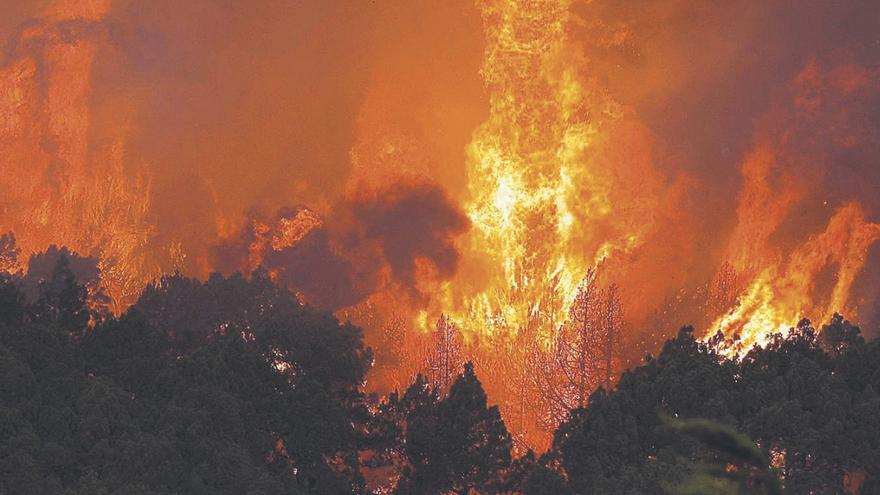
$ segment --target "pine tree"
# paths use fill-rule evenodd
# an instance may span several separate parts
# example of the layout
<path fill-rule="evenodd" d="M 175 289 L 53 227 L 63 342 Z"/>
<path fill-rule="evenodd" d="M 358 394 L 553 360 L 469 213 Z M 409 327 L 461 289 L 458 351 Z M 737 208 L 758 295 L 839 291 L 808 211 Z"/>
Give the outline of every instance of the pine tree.
<path fill-rule="evenodd" d="M 424 401 L 422 407 L 415 407 L 407 418 L 406 448 L 409 465 L 404 471 L 396 491 L 401 494 L 437 494 L 450 492 L 463 495 L 474 493 L 497 493 L 510 466 L 512 441 L 496 406 L 488 407 L 486 394 L 475 374 L 472 363 L 466 363 L 462 374 L 458 376 L 450 387 L 448 395 L 438 402 Z"/>
<path fill-rule="evenodd" d="M 541 384 L 536 388 L 541 392 L 545 414 L 542 422 L 547 429 L 552 430 L 567 417 L 569 411 L 586 405 L 590 396 L 598 387 L 603 386 L 607 389 L 611 387 L 619 361 L 623 321 L 622 308 L 617 285 L 612 285 L 604 289 L 598 288 L 595 270 L 590 270 L 579 285 L 574 301 L 570 307 L 568 317 L 557 329 L 551 331 L 550 350 L 537 353 L 538 376 Z"/>
<path fill-rule="evenodd" d="M 449 316 L 441 315 L 436 324 L 431 337 L 430 345 L 425 362 L 425 374 L 430 383 L 442 391 L 448 389 L 452 382 L 461 369 L 462 363 L 462 347 L 458 330 L 456 326 Z"/>

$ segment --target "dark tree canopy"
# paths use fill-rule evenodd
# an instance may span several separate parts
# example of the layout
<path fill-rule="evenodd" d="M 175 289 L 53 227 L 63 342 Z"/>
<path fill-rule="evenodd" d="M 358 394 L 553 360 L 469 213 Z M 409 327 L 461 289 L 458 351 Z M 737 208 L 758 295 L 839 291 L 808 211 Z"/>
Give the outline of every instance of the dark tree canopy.
<path fill-rule="evenodd" d="M 743 463 L 726 448 L 717 448 L 717 441 L 683 433 L 662 418 L 702 418 L 719 426 L 704 426 L 705 431 L 717 432 L 729 427 L 746 435 L 765 453 L 788 493 L 843 493 L 860 484 L 862 494 L 880 491 L 880 401 L 875 392 L 880 383 L 880 342 L 865 343 L 857 328 L 836 315 L 819 334 L 806 319 L 786 336 L 778 335 L 765 349 L 755 348 L 739 362 L 723 359 L 711 347 L 694 339 L 691 328 L 684 328 L 675 340 L 668 341 L 659 357 L 623 375 L 615 392 L 594 394 L 586 408 L 573 411 L 570 418 L 556 432 L 552 448 L 543 459 L 548 465 L 559 466 L 575 493 L 683 493 L 704 465 L 739 466 L 740 474 L 756 468 L 768 469 L 772 466 Z M 760 493 L 752 479 L 749 493 Z M 724 479 L 739 479 L 727 473 Z M 716 493 L 726 493 L 715 484 Z"/>
<path fill-rule="evenodd" d="M 293 296 L 258 273 L 249 278 L 213 276 L 204 283 L 178 276 L 168 277 L 147 289 L 139 302 L 119 318 L 90 324 L 86 290 L 71 270 L 66 256 L 60 255 L 48 278 L 42 277 L 37 300 L 28 303 L 21 278 L 8 275 L 0 281 L 0 487 L 0 493 L 206 493 L 337 493 L 360 492 L 362 485 L 357 456 L 361 435 L 357 427 L 365 411 L 359 390 L 372 357 L 363 345 L 360 329 L 300 305 Z"/>
<path fill-rule="evenodd" d="M 120 317 L 96 316 L 90 293 L 71 263 L 83 261 L 64 249 L 55 251 L 53 266 L 40 275 L 34 295 L 28 295 L 27 273 L 0 272 L 0 493 L 31 494 L 322 494 L 367 493 L 377 485 L 397 494 L 557 494 L 836 493 L 880 494 L 880 341 L 865 342 L 858 328 L 837 315 L 817 331 L 808 320 L 738 360 L 725 359 L 711 342 L 700 342 L 687 327 L 644 364 L 624 373 L 613 390 L 598 389 L 582 407 L 570 411 L 555 433 L 551 448 L 541 456 L 528 452 L 514 459 L 511 438 L 496 407 L 491 405 L 471 363 L 443 389 L 419 375 L 405 392 L 382 399 L 363 396 L 362 387 L 373 358 L 358 328 L 303 305 L 260 270 L 248 277 L 213 275 L 204 282 L 173 274 L 146 288 L 138 302 Z"/>
<path fill-rule="evenodd" d="M 467 363 L 462 374 L 454 381 L 445 397 L 438 399 L 436 391 L 429 390 L 427 382 L 419 378 L 404 396 L 403 402 L 407 407 L 405 418 L 405 452 L 407 461 L 396 492 L 402 494 L 487 493 L 499 490 L 501 477 L 510 469 L 512 440 L 502 421 L 497 407 L 488 407 L 485 393 L 474 372 L 472 364 Z"/>

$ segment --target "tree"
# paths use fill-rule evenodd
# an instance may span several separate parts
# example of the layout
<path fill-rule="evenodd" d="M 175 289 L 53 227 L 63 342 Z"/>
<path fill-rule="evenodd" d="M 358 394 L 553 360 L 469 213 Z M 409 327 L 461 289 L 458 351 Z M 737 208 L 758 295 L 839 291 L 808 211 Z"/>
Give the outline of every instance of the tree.
<path fill-rule="evenodd" d="M 510 468 L 512 442 L 501 418 L 497 407 L 488 407 L 485 393 L 474 372 L 472 364 L 467 363 L 462 374 L 458 376 L 450 388 L 448 396 L 437 402 L 426 400 L 408 414 L 406 422 L 406 451 L 408 464 L 401 477 L 396 493 L 407 494 L 437 494 L 451 492 L 464 495 L 474 492 L 481 493 L 496 493 L 501 489 L 503 477 Z M 432 397 L 420 391 L 419 397 Z"/>
<path fill-rule="evenodd" d="M 606 390 L 611 390 L 612 380 L 616 373 L 616 366 L 620 356 L 621 337 L 623 333 L 623 313 L 617 285 L 613 284 L 603 291 L 600 308 L 601 312 L 599 325 L 598 346 L 602 363 L 603 385 Z"/>
<path fill-rule="evenodd" d="M 619 359 L 623 320 L 618 288 L 614 285 L 602 289 L 598 289 L 595 270 L 590 270 L 579 286 L 566 321 L 552 332 L 549 352 L 539 353 L 537 361 L 540 382 L 537 388 L 541 392 L 547 416 L 544 425 L 551 430 L 567 417 L 569 410 L 585 406 L 591 394 L 600 386 L 610 389 Z"/>
<path fill-rule="evenodd" d="M 877 386 L 877 365 L 871 360 L 876 358 L 877 341 L 865 345 L 858 329 L 844 321 L 842 317 L 836 316 L 823 328 L 830 333 L 826 336 L 817 332 L 809 320 L 803 320 L 785 335 L 778 334 L 763 348 L 756 347 L 745 356 L 741 365 L 742 415 L 745 431 L 775 456 L 775 462 L 784 476 L 786 489 L 796 493 L 843 493 L 848 474 L 866 473 L 870 484 L 878 454 L 876 439 L 880 438 L 880 424 L 870 419 L 880 413 L 880 403 L 874 399 L 872 389 Z"/>
<path fill-rule="evenodd" d="M 24 294 L 21 289 L 21 282 L 18 276 L 0 273 L 0 322 L 9 324 L 20 321 L 24 316 L 26 308 Z"/>
<path fill-rule="evenodd" d="M 86 333 L 71 330 L 85 327 L 86 293 L 61 255 L 49 276 L 41 279 L 37 299 L 30 302 L 19 293 L 15 275 L 2 288 L 10 294 L 8 313 L 22 316 L 0 320 L 0 431 L 0 493 L 198 493 L 328 494 L 364 492 L 358 457 L 360 423 L 365 415 L 359 392 L 370 358 L 357 328 L 300 305 L 290 294 L 259 275 L 251 279 L 214 277 L 205 283 L 175 277 L 173 291 L 157 286 L 123 316 L 98 322 Z"/>
<path fill-rule="evenodd" d="M 224 337 L 237 337 L 258 348 L 277 370 L 285 374 L 292 384 L 307 377 L 322 384 L 338 399 L 348 400 L 356 396 L 372 361 L 372 351 L 364 346 L 362 330 L 349 323 L 341 323 L 332 314 L 312 310 L 302 305 L 291 292 L 274 284 L 264 271 L 255 271 L 249 279 L 237 273 L 227 278 L 215 272 L 204 282 L 177 275 L 164 277 L 157 283 L 146 288 L 141 298 L 129 311 L 130 315 L 137 315 L 167 344 L 167 352 L 177 355 L 186 355 L 203 346 Z"/>
<path fill-rule="evenodd" d="M 425 374 L 429 382 L 443 392 L 449 388 L 462 366 L 462 349 L 458 329 L 449 316 L 441 315 L 437 322 L 431 335 L 431 339 L 425 362 Z"/>
<path fill-rule="evenodd" d="M 109 317 L 112 313 L 110 309 L 111 302 L 104 292 L 101 282 L 101 272 L 98 258 L 83 256 L 71 251 L 67 247 L 51 245 L 46 251 L 34 254 L 28 260 L 27 271 L 21 279 L 22 288 L 28 301 L 32 303 L 41 297 L 48 286 L 52 284 L 54 278 L 56 285 L 54 289 L 57 293 L 65 282 L 57 278 L 56 270 L 60 265 L 64 265 L 65 277 L 76 283 L 85 294 L 85 300 L 88 310 L 90 323 L 96 323 Z"/>
<path fill-rule="evenodd" d="M 73 336 L 81 337 L 90 323 L 91 313 L 88 304 L 88 292 L 84 286 L 80 285 L 74 273 L 70 267 L 70 261 L 66 255 L 61 254 L 49 278 L 41 280 L 37 287 L 38 297 L 34 306 L 34 318 L 38 320 L 50 319 L 56 323 L 61 330 Z"/>
<path fill-rule="evenodd" d="M 727 394 L 735 387 L 734 371 L 729 363 L 720 362 L 718 355 L 696 340 L 691 328 L 683 328 L 675 339 L 668 341 L 658 359 L 649 359 L 643 366 L 624 373 L 613 391 L 598 390 L 590 397 L 586 406 L 572 411 L 570 416 L 554 433 L 553 445 L 546 455 L 548 460 L 557 464 L 575 493 L 664 493 L 664 487 L 680 482 L 688 472 L 689 462 L 701 455 L 695 441 L 673 433 L 660 420 L 660 414 L 687 417 L 697 416 L 722 417 L 730 408 Z"/>
<path fill-rule="evenodd" d="M 537 458 L 533 452 L 530 450 L 514 461 L 508 475 L 505 479 L 503 493 L 508 494 L 541 495 L 574 495 L 568 484 L 560 471 L 548 457 Z"/>
<path fill-rule="evenodd" d="M 858 327 L 853 325 L 840 314 L 835 313 L 828 324 L 822 326 L 820 333 L 820 340 L 823 347 L 826 351 L 835 355 L 840 355 L 853 348 L 859 347 L 864 345 L 864 340 Z"/>
<path fill-rule="evenodd" d="M 14 233 L 11 232 L 0 235 L 0 271 L 9 275 L 14 274 L 20 271 L 20 267 L 18 261 L 18 257 L 22 251 L 16 246 L 16 239 Z"/>

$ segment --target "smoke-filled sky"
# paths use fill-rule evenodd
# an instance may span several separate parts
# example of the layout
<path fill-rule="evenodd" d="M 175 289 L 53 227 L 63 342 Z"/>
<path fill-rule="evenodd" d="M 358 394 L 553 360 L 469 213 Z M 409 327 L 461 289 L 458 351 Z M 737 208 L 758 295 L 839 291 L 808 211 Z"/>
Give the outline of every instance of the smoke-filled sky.
<path fill-rule="evenodd" d="M 149 228 L 131 230 L 146 239 L 142 244 L 163 254 L 146 256 L 163 269 L 179 268 L 201 277 L 213 269 L 247 269 L 256 260 L 281 266 L 309 299 L 337 310 L 378 290 L 398 287 L 422 304 L 427 294 L 419 279 L 425 271 L 441 281 L 454 276 L 460 258 L 457 249 L 470 228 L 464 207 L 473 195 L 466 153 L 476 128 L 489 117 L 492 94 L 481 73 L 486 47 L 482 1 L 300 1 L 294 2 L 73 0 L 32 1 L 0 0 L 0 39 L 6 40 L 0 75 L 2 138 L 7 141 L 7 171 L 41 170 L 33 183 L 68 184 L 70 169 L 83 170 L 86 178 L 104 177 L 103 165 L 111 155 L 146 201 L 142 218 Z M 627 254 L 641 259 L 630 272 L 672 279 L 646 295 L 652 307 L 676 287 L 692 287 L 709 280 L 722 261 L 742 251 L 729 242 L 738 235 L 750 239 L 743 197 L 743 166 L 759 149 L 773 150 L 766 193 L 792 196 L 766 240 L 779 259 L 822 231 L 839 206 L 858 200 L 869 222 L 880 220 L 880 6 L 874 1 L 782 1 L 706 2 L 683 0 L 626 2 L 600 0 L 571 3 L 565 27 L 567 49 L 580 62 L 578 77 L 621 107 L 638 133 L 638 143 L 625 132 L 608 140 L 625 152 L 649 142 L 651 168 L 660 189 L 675 189 L 677 200 L 660 202 L 667 209 L 650 232 L 656 246 Z M 257 221 L 269 228 L 304 205 L 322 217 L 322 232 L 292 251 L 254 252 Z M 880 277 L 877 248 L 854 283 L 856 303 L 866 321 L 871 320 Z M 14 217 L 22 199 L 9 192 L 0 221 L 0 230 L 29 224 Z M 85 122 L 79 152 L 65 151 L 76 139 L 64 140 L 72 122 Z M 64 73 L 81 63 L 64 57 L 89 45 L 85 75 Z M 165 251 L 186 254 L 169 265 Z M 33 60 L 34 72 L 25 74 L 21 60 Z M 28 243 L 26 231 L 17 233 L 24 246 L 42 249 Z M 635 187 L 623 190 L 633 197 L 643 193 Z M 9 189 L 17 183 L 5 178 L 0 184 Z M 648 307 L 629 314 L 648 315 Z"/>

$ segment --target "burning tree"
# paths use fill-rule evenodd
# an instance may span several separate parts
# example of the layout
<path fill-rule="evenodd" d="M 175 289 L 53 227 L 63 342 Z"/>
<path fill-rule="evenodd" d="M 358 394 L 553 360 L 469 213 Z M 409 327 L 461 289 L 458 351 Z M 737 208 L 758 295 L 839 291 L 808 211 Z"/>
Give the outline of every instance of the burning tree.
<path fill-rule="evenodd" d="M 17 248 L 15 236 L 12 232 L 0 235 L 0 272 L 13 273 L 19 270 L 18 255 L 20 254 L 21 250 Z"/>
<path fill-rule="evenodd" d="M 624 321 L 618 286 L 613 283 L 603 291 L 600 303 L 605 302 L 600 307 L 602 320 L 600 323 L 599 340 L 598 344 L 602 349 L 600 353 L 602 360 L 601 370 L 604 378 L 603 385 L 606 389 L 611 389 L 612 380 L 615 375 L 615 367 L 619 359 Z"/>
<path fill-rule="evenodd" d="M 552 333 L 548 350 L 538 352 L 536 362 L 539 372 L 536 376 L 543 401 L 544 416 L 542 423 L 548 429 L 555 428 L 566 416 L 570 410 L 585 406 L 591 394 L 600 386 L 610 388 L 619 358 L 623 319 L 619 293 L 617 285 L 611 285 L 604 289 L 598 289 L 595 270 L 590 270 L 580 285 L 566 321 Z"/>
<path fill-rule="evenodd" d="M 350 321 L 364 330 L 367 343 L 374 349 L 374 360 L 371 370 L 370 382 L 379 384 L 379 390 L 403 390 L 413 379 L 419 369 L 419 359 L 411 355 L 410 346 L 408 340 L 409 328 L 404 317 L 391 310 L 385 311 L 371 299 L 336 313 L 340 318 Z M 413 363 L 412 369 L 404 368 Z"/>
<path fill-rule="evenodd" d="M 535 408 L 537 391 L 534 376 L 537 351 L 540 345 L 540 340 L 537 325 L 529 324 L 512 334 L 498 332 L 484 337 L 468 346 L 465 353 L 473 363 L 487 387 L 496 397 L 505 422 L 511 430 L 511 435 L 515 451 L 519 453 L 545 448 L 548 438 L 545 431 L 537 428 L 535 422 L 536 412 Z"/>
<path fill-rule="evenodd" d="M 456 326 L 449 316 L 441 315 L 436 324 L 435 329 L 431 336 L 429 347 L 425 361 L 425 374 L 431 384 L 439 390 L 446 390 L 458 374 L 463 365 L 460 335 Z"/>

